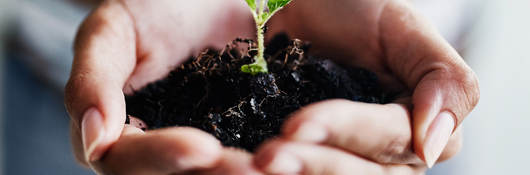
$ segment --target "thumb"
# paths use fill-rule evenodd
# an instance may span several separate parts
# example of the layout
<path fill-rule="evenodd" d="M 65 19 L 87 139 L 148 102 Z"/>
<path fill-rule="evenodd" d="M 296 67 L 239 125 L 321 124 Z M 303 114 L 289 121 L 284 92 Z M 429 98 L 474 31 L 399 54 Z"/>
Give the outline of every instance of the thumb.
<path fill-rule="evenodd" d="M 440 35 L 436 30 L 421 18 L 408 4 L 401 1 L 389 1 L 381 15 L 381 34 L 382 42 L 387 57 L 386 63 L 391 71 L 397 75 L 413 92 L 412 99 L 412 117 L 413 141 L 415 152 L 431 167 L 437 160 L 447 144 L 450 137 L 456 128 L 478 103 L 479 95 L 478 81 L 476 76 L 459 55 Z"/>
<path fill-rule="evenodd" d="M 468 68 L 456 67 L 449 68 L 439 68 L 427 73 L 418 84 L 415 89 L 413 94 L 412 101 L 414 107 L 412 112 L 413 116 L 413 125 L 414 147 L 418 155 L 423 158 L 430 168 L 434 165 L 443 151 L 454 131 L 461 123 L 478 102 L 479 95 L 477 79 L 474 74 Z"/>
<path fill-rule="evenodd" d="M 78 146 L 84 148 L 73 148 L 83 152 L 82 154 L 76 153 L 76 155 L 85 155 L 77 158 L 85 163 L 99 160 L 112 143 L 118 139 L 124 126 L 125 118 L 125 102 L 122 89 L 126 81 L 134 69 L 135 63 L 135 35 L 131 20 L 123 6 L 116 1 L 104 1 L 84 22 L 79 30 L 74 49 L 75 54 L 70 78 L 65 89 L 65 104 L 73 123 L 72 129 L 77 131 L 71 133 L 81 133 L 73 136 L 73 141 L 82 141 L 82 145 L 74 143 L 74 147 Z"/>

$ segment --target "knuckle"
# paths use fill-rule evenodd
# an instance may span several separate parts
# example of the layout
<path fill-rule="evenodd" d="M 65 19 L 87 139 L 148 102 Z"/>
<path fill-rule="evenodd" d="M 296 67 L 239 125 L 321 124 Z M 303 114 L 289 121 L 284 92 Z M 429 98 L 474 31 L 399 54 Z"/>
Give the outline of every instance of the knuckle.
<path fill-rule="evenodd" d="M 479 83 L 477 75 L 471 70 L 468 70 L 462 77 L 461 82 L 460 80 L 461 87 L 464 91 L 467 103 L 468 102 L 468 107 L 472 108 L 477 105 L 478 101 L 479 101 L 480 95 Z"/>
<path fill-rule="evenodd" d="M 85 73 L 80 73 L 78 74 L 73 74 L 70 78 L 65 87 L 65 93 L 64 100 L 67 111 L 70 115 L 70 116 L 75 115 L 75 104 L 78 100 L 80 98 L 78 93 L 83 91 L 82 87 L 83 89 L 82 83 L 85 82 L 86 77 Z"/>
<path fill-rule="evenodd" d="M 65 101 L 66 105 L 68 105 L 73 102 L 74 95 L 75 91 L 77 84 L 76 86 L 76 81 L 72 78 L 69 79 L 65 87 Z"/>
<path fill-rule="evenodd" d="M 378 153 L 376 153 L 374 157 L 373 156 L 375 162 L 387 164 L 395 162 L 396 158 L 403 157 L 405 156 L 402 156 L 411 151 L 408 149 L 410 145 L 410 137 L 400 136 L 394 136 L 392 140 L 391 140 L 384 146 L 382 148 Z"/>
<path fill-rule="evenodd" d="M 69 81 L 66 86 L 65 89 L 65 94 L 64 98 L 65 106 L 66 109 L 69 114 L 69 116 L 72 116 L 73 112 L 73 101 L 74 103 L 76 96 L 75 98 L 74 92 L 75 86 L 74 88 L 73 82 Z"/>
<path fill-rule="evenodd" d="M 445 86 L 446 90 L 451 90 L 447 93 L 453 93 L 454 97 L 453 101 L 455 106 L 452 106 L 454 112 L 459 121 L 463 119 L 478 103 L 480 96 L 479 81 L 477 76 L 470 67 L 469 67 L 464 63 L 452 64 L 449 63 L 445 64 L 441 64 L 436 71 L 437 71 L 433 80 L 439 80 L 446 81 L 446 84 L 442 84 L 442 86 Z"/>
<path fill-rule="evenodd" d="M 471 112 L 478 103 L 480 98 L 480 94 L 479 83 L 478 79 L 476 75 L 469 67 L 466 67 L 461 69 L 455 74 L 453 79 L 455 84 L 453 86 L 458 94 L 455 103 L 456 106 L 453 106 L 454 113 L 459 121 L 462 121 L 465 116 Z"/>

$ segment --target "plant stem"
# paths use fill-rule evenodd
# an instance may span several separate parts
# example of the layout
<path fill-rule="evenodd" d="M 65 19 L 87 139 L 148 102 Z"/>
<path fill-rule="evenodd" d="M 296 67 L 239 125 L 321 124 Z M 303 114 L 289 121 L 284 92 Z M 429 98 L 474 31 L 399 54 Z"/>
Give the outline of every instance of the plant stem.
<path fill-rule="evenodd" d="M 263 15 L 265 6 L 265 1 L 267 0 L 260 0 L 261 3 L 259 8 L 257 24 L 257 35 L 258 49 L 258 53 L 255 63 L 260 66 L 264 69 L 264 72 L 268 72 L 267 68 L 267 64 L 264 58 L 264 49 L 265 51 L 264 42 L 264 30 L 263 30 L 265 23 L 264 24 L 265 19 L 263 19 Z"/>
<path fill-rule="evenodd" d="M 264 42 L 264 29 L 265 23 L 267 19 L 264 19 L 264 16 L 265 0 L 260 0 L 260 4 L 257 15 L 254 16 L 256 24 L 257 30 L 258 53 L 256 57 L 254 57 L 254 63 L 247 65 L 242 66 L 241 70 L 244 72 L 249 73 L 253 75 L 255 75 L 259 73 L 268 73 L 268 70 L 267 63 L 264 57 L 264 49 L 265 51 Z"/>
<path fill-rule="evenodd" d="M 261 3 L 259 9 L 259 13 L 258 11 L 260 18 L 262 13 L 263 15 L 264 10 L 265 2 L 267 0 L 260 0 Z"/>
<path fill-rule="evenodd" d="M 256 60 L 255 60 L 257 64 L 262 65 L 265 69 L 266 71 L 267 67 L 267 64 L 264 58 L 264 49 L 265 51 L 264 42 L 264 34 L 263 25 L 258 25 L 257 28 L 257 36 L 258 50 L 258 54 Z"/>

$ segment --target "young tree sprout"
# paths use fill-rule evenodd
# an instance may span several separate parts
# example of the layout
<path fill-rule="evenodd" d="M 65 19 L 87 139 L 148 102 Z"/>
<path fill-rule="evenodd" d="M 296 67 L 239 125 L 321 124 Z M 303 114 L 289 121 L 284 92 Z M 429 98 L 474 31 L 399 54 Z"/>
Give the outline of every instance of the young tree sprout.
<path fill-rule="evenodd" d="M 288 4 L 292 0 L 245 0 L 251 10 L 253 16 L 256 24 L 257 30 L 257 37 L 258 49 L 257 47 L 258 54 L 254 58 L 254 63 L 242 66 L 241 69 L 242 72 L 249 73 L 253 75 L 260 73 L 268 73 L 267 63 L 264 57 L 264 49 L 265 51 L 264 42 L 264 28 L 268 20 L 278 11 Z M 267 5 L 267 9 L 265 9 L 265 5 Z"/>

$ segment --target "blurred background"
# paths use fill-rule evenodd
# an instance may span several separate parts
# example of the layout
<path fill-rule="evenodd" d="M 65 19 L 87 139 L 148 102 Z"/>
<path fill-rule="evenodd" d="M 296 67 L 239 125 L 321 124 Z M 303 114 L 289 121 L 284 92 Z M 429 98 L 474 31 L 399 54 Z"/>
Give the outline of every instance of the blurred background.
<path fill-rule="evenodd" d="M 93 174 L 75 163 L 69 142 L 68 118 L 63 105 L 63 87 L 68 77 L 72 56 L 71 44 L 77 28 L 82 20 L 90 11 L 92 4 L 81 0 L 0 0 L 0 175 L 29 175 L 40 174 L 49 175 Z M 455 174 L 461 175 L 525 174 L 530 157 L 530 125 L 530 57 L 527 52 L 530 51 L 530 0 L 411 0 L 426 17 L 432 20 L 447 40 L 456 47 L 479 76 L 482 96 L 478 107 L 464 123 L 464 146 L 462 152 L 452 159 L 433 168 L 426 174 L 439 175 Z"/>

